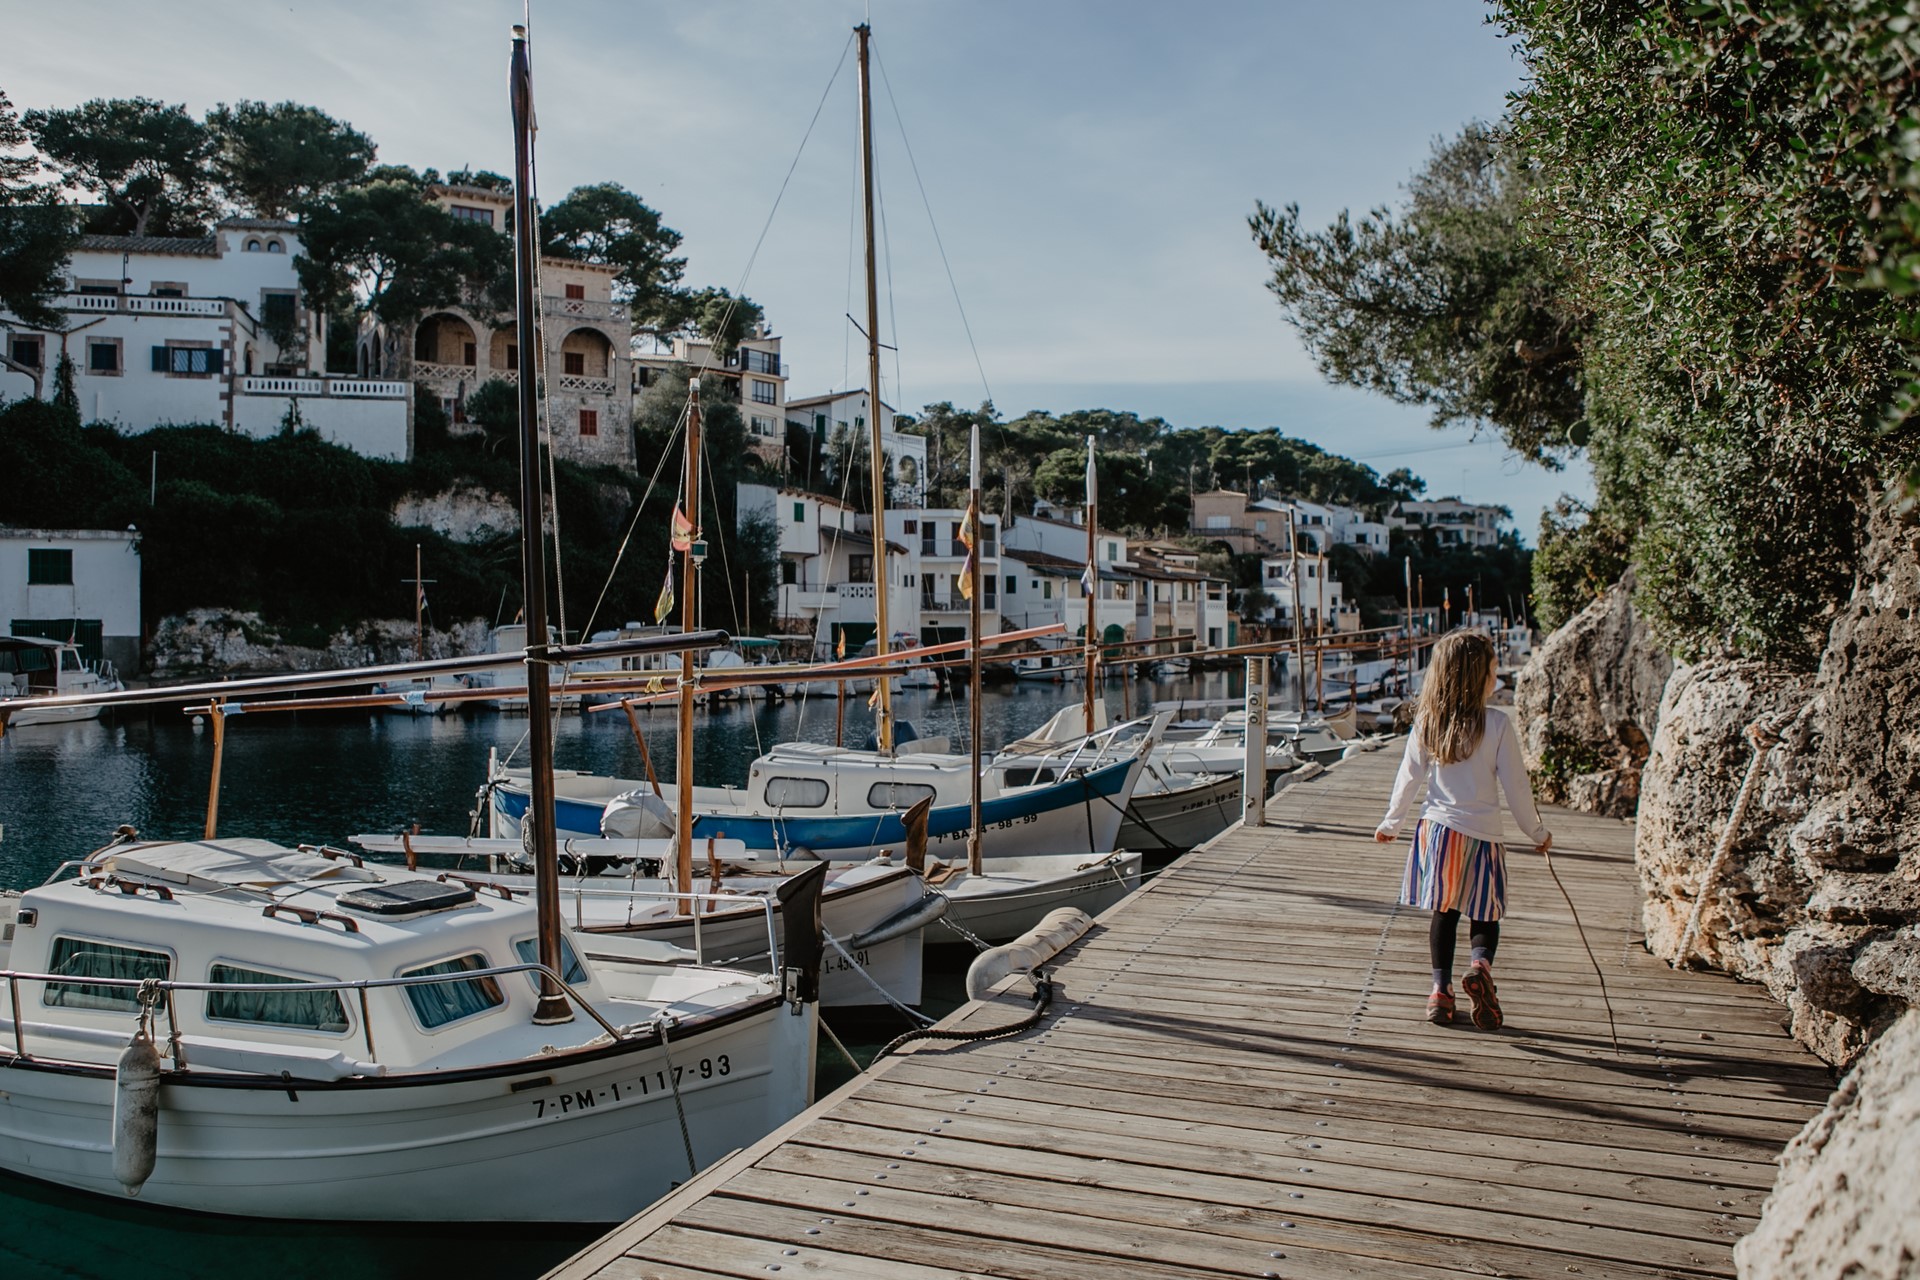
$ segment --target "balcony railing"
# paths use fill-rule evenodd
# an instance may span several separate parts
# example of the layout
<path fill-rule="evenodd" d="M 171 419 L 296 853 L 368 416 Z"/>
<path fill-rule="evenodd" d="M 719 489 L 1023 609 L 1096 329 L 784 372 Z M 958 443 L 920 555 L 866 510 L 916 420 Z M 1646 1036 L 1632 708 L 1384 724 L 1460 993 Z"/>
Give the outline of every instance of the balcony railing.
<path fill-rule="evenodd" d="M 209 317 L 221 317 L 226 315 L 229 304 L 225 299 L 163 296 L 91 294 L 69 294 L 63 296 L 58 305 L 65 310 L 89 313 L 117 313 Z"/>
<path fill-rule="evenodd" d="M 614 393 L 615 384 L 612 379 L 572 374 L 561 374 L 557 380 L 556 389 L 560 391 L 593 394 L 610 395 Z"/>
<path fill-rule="evenodd" d="M 241 394 L 372 399 L 401 399 L 410 395 L 410 384 L 402 381 L 367 380 L 350 378 L 246 376 L 239 380 Z"/>
<path fill-rule="evenodd" d="M 434 380 L 463 380 L 471 382 L 479 381 L 485 376 L 502 376 L 497 373 L 484 374 L 476 366 L 448 364 L 415 359 L 412 363 L 412 372 L 415 379 Z"/>
<path fill-rule="evenodd" d="M 564 317 L 595 320 L 624 320 L 628 318 L 628 310 L 624 306 L 609 301 L 599 300 L 548 297 L 542 300 L 543 308 L 553 315 Z"/>

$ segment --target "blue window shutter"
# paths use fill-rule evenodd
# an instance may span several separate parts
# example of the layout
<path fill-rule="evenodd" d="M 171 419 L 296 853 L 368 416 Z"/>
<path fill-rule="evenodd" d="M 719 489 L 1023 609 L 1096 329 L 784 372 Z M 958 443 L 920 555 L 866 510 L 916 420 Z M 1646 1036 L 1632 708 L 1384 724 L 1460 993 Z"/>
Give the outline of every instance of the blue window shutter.
<path fill-rule="evenodd" d="M 152 348 L 152 371 L 165 373 L 169 371 L 169 348 L 163 345 L 157 345 Z"/>

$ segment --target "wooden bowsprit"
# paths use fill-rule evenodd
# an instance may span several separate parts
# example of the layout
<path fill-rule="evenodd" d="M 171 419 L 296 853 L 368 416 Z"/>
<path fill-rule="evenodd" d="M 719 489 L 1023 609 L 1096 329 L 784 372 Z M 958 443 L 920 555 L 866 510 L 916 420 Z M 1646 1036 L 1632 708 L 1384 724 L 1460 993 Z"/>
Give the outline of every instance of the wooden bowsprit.
<path fill-rule="evenodd" d="M 1615 1018 L 1602 969 L 1589 944 L 1576 909 L 1569 893 L 1555 870 L 1549 850 L 1542 854 L 1549 872 L 1568 907 L 1581 942 L 1598 980 L 1608 1020 L 1610 1037 L 1617 1058 L 1622 1056 Z"/>

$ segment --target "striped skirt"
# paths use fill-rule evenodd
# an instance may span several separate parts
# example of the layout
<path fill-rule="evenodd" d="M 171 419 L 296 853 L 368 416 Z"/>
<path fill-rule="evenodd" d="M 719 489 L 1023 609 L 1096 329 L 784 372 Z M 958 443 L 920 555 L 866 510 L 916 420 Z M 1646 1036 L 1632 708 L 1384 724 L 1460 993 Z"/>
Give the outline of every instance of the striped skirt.
<path fill-rule="evenodd" d="M 1466 836 L 1441 824 L 1423 819 L 1416 824 L 1400 896 L 1400 903 L 1433 911 L 1458 911 L 1475 921 L 1496 921 L 1505 911 L 1506 880 L 1503 847 L 1499 843 Z"/>

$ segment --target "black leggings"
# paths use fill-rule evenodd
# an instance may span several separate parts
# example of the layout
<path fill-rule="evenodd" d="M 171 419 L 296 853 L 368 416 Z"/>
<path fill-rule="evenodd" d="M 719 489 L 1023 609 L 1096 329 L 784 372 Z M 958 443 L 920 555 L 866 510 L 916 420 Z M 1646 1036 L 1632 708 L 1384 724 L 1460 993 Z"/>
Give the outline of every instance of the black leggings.
<path fill-rule="evenodd" d="M 1457 927 L 1461 914 L 1458 910 L 1433 912 L 1430 928 L 1430 950 L 1432 967 L 1444 975 L 1452 972 L 1456 947 Z M 1487 960 L 1491 962 L 1498 945 L 1500 924 L 1496 921 L 1476 921 L 1471 921 L 1470 944 L 1475 950 L 1484 948 Z"/>

